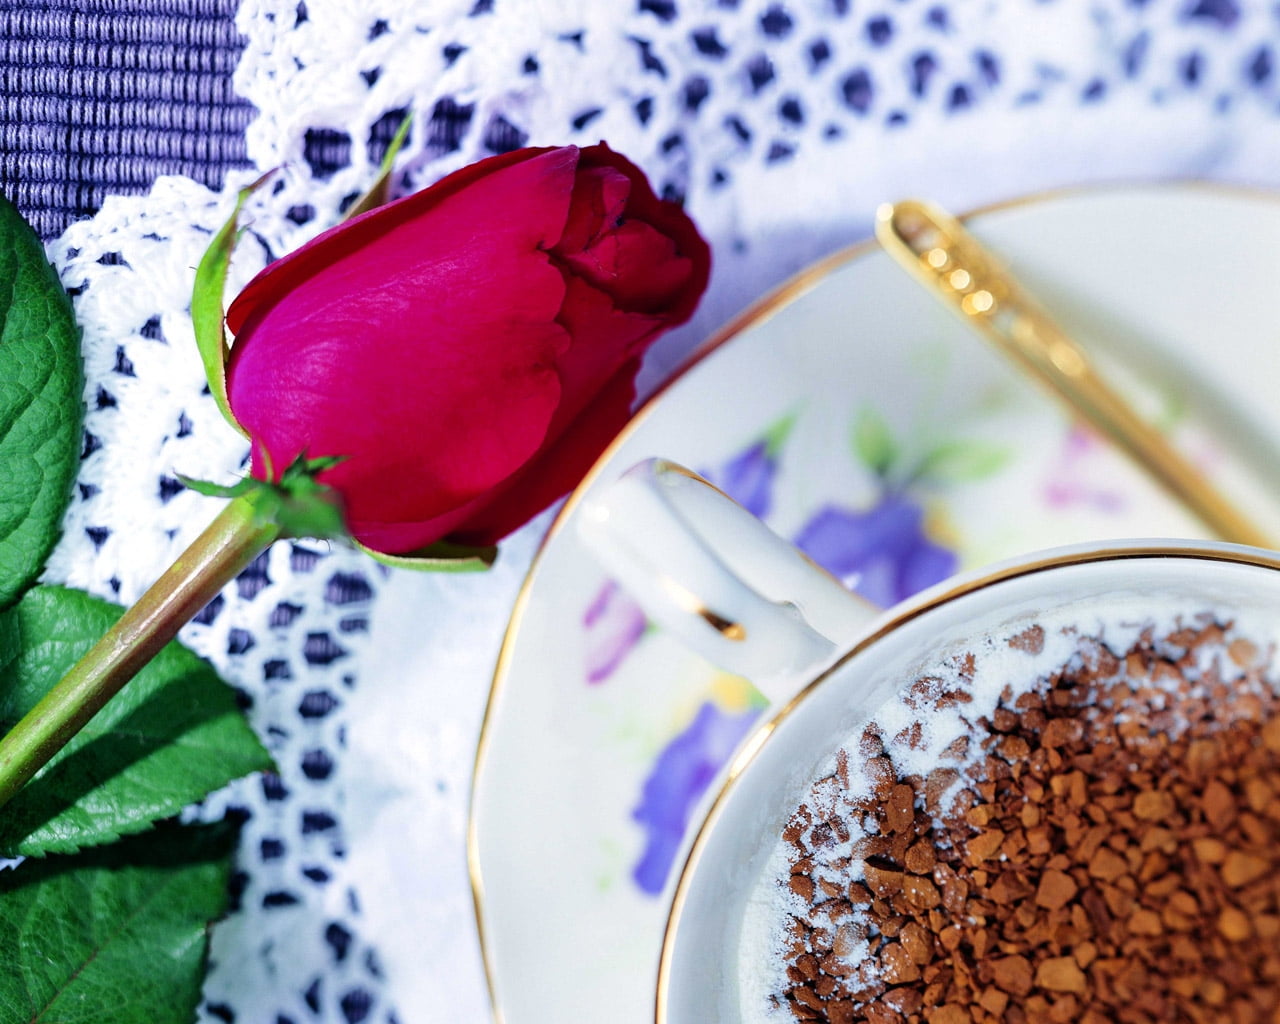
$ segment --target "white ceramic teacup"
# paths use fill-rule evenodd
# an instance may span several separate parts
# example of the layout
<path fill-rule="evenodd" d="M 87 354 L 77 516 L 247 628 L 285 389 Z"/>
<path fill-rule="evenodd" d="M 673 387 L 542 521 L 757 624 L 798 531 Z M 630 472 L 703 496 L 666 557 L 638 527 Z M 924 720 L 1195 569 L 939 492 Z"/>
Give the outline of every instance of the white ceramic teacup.
<path fill-rule="evenodd" d="M 783 827 L 822 766 L 910 683 L 947 656 L 978 647 L 996 648 L 1035 625 L 1048 626 L 1051 639 L 1065 627 L 1105 638 L 1148 620 L 1175 621 L 1209 612 L 1270 643 L 1280 634 L 1280 554 L 1210 542 L 1138 541 L 1050 550 L 950 580 L 888 610 L 871 608 L 702 479 L 670 463 L 651 461 L 634 468 L 584 511 L 584 535 L 601 560 L 638 599 L 648 615 L 714 661 L 751 679 L 772 702 L 773 713 L 740 750 L 691 847 L 672 905 L 659 974 L 656 1014 L 658 1024 L 707 1024 L 759 1020 L 761 994 L 751 906 Z"/>

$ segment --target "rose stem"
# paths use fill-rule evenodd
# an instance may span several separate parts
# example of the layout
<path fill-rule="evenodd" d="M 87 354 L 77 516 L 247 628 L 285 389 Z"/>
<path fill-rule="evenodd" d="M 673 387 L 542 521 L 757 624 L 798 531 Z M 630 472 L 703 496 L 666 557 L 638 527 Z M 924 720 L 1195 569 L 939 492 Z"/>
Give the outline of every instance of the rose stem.
<path fill-rule="evenodd" d="M 214 596 L 282 533 L 278 525 L 259 512 L 253 493 L 232 499 L 211 524 L 119 620 L 0 742 L 0 808 L 90 720 L 178 631 L 212 600 Z"/>

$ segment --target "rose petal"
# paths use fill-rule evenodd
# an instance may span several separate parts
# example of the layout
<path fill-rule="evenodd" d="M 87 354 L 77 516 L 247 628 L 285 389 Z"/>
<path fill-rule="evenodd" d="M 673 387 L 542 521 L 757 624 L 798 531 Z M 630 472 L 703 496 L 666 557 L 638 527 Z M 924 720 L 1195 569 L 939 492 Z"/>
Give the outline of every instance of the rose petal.
<path fill-rule="evenodd" d="M 564 235 L 552 251 L 573 272 L 608 294 L 621 310 L 660 313 L 671 305 L 696 272 L 692 259 L 679 255 L 675 241 L 636 217 L 628 205 L 634 183 L 614 166 L 580 168 L 576 181 L 572 207 Z"/>
<path fill-rule="evenodd" d="M 578 481 L 587 473 L 628 420 L 634 395 L 634 378 L 639 366 L 637 361 L 625 365 L 614 378 L 600 388 L 588 406 L 580 411 L 572 429 L 546 448 L 508 482 L 468 510 L 461 526 L 449 534 L 449 539 L 468 544 L 483 545 L 493 544 L 564 495 L 564 480 Z"/>
<path fill-rule="evenodd" d="M 629 418 L 639 354 L 651 338 L 665 327 L 663 319 L 616 310 L 608 297 L 580 279 L 569 278 L 560 321 L 573 341 L 558 363 L 561 385 L 561 401 L 547 432 L 546 448 L 512 480 L 505 483 L 468 510 L 464 532 L 454 537 L 469 543 L 490 543 L 511 530 L 552 503 L 583 476 Z"/>
<path fill-rule="evenodd" d="M 625 176 L 630 183 L 626 212 L 626 223 L 639 223 L 650 226 L 662 236 L 672 241 L 675 254 L 691 261 L 691 272 L 681 293 L 670 296 L 672 303 L 661 311 L 669 327 L 680 324 L 690 317 L 708 283 L 711 261 L 710 249 L 693 223 L 675 203 L 662 200 L 655 193 L 641 170 L 624 157 L 614 152 L 604 143 L 582 149 L 579 171 L 597 167 L 608 167 Z M 637 306 L 637 311 L 645 311 L 647 307 Z"/>
<path fill-rule="evenodd" d="M 299 454 L 348 456 L 324 478 L 344 493 L 351 521 L 424 521 L 467 502 L 509 476 L 539 448 L 559 404 L 560 384 L 554 364 L 571 339 L 555 320 L 566 286 L 542 249 L 561 232 L 569 208 L 576 152 L 554 150 L 505 166 L 434 203 L 428 215 L 389 227 L 351 252 L 334 251 L 335 261 L 292 282 L 290 291 L 254 308 L 244 321 L 229 366 L 229 396 L 237 417 L 270 453 L 275 474 Z"/>
<path fill-rule="evenodd" d="M 557 364 L 562 386 L 562 397 L 556 418 L 548 432 L 550 438 L 556 437 L 590 399 L 599 382 L 610 378 L 626 363 L 643 351 L 649 341 L 667 325 L 662 317 L 629 312 L 616 308 L 609 296 L 600 292 L 581 279 L 569 278 L 566 283 L 565 301 L 557 319 L 572 339 L 569 349 L 560 356 Z"/>
<path fill-rule="evenodd" d="M 524 150 L 480 162 L 405 200 L 380 208 L 327 233 L 258 276 L 227 312 L 236 337 L 228 379 L 232 408 L 254 439 L 254 475 L 278 475 L 298 454 L 347 456 L 322 478 L 341 492 L 354 536 L 386 553 L 413 550 L 441 537 L 488 544 L 499 539 L 574 486 L 628 418 L 639 356 L 654 336 L 689 317 L 707 283 L 711 254 L 695 227 L 674 205 L 658 200 L 640 170 L 602 144 L 588 149 Z"/>
<path fill-rule="evenodd" d="M 606 166 L 581 166 L 576 176 L 570 214 L 563 233 L 555 249 L 566 254 L 587 251 L 612 229 L 624 214 L 631 189 L 630 179 L 618 169 Z"/>
<path fill-rule="evenodd" d="M 690 314 L 709 274 L 709 250 L 694 230 L 689 246 L 691 272 L 685 286 L 694 290 L 691 302 L 685 295 L 675 299 L 671 308 L 683 313 L 662 310 L 662 316 L 631 312 L 615 307 L 612 298 L 581 278 L 569 277 L 560 321 L 574 341 L 558 362 L 562 385 L 562 401 L 548 432 L 548 444 L 528 466 L 486 496 L 438 522 L 437 527 L 449 522 L 448 537 L 463 543 L 490 545 L 564 495 L 567 480 L 576 483 L 593 465 L 629 419 L 639 355 L 656 335 L 679 321 L 676 316 Z M 673 207 L 656 199 L 641 175 L 639 190 L 630 174 L 629 202 L 638 194 L 664 219 L 672 219 Z M 582 154 L 603 153 L 627 168 L 632 166 L 603 147 L 591 147 Z M 611 175 L 594 179 L 614 188 L 618 180 Z M 690 223 L 676 211 L 674 220 L 681 225 Z M 571 228 L 583 234 L 581 222 Z M 600 380 L 610 380 L 603 389 Z"/>
<path fill-rule="evenodd" d="M 344 256 L 357 252 L 382 237 L 390 227 L 421 218 L 446 199 L 509 166 L 555 153 L 572 165 L 581 151 L 572 146 L 558 149 L 548 147 L 520 149 L 471 164 L 441 179 L 428 188 L 379 207 L 333 227 L 266 267 L 237 296 L 227 311 L 226 323 L 233 335 L 239 335 L 246 321 L 261 316 L 302 282 L 314 276 Z M 548 246 L 563 233 L 561 224 L 546 241 Z"/>

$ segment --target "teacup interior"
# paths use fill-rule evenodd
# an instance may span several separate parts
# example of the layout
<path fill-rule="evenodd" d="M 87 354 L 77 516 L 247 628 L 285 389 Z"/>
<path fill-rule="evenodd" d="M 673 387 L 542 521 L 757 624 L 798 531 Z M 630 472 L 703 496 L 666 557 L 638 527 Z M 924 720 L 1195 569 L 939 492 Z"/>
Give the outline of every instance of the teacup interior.
<path fill-rule="evenodd" d="M 856 751 L 855 739 L 873 718 L 880 726 L 909 727 L 900 697 L 906 688 L 969 652 L 985 652 L 983 687 L 1021 686 L 1035 683 L 1028 675 L 1071 655 L 1083 634 L 1120 647 L 1144 627 L 1211 618 L 1234 626 L 1272 652 L 1280 630 L 1280 573 L 1274 565 L 1235 561 L 1235 554 L 1185 553 L 1175 557 L 1094 554 L 1067 564 L 1048 563 L 928 592 L 873 624 L 868 637 L 773 717 L 740 758 L 693 848 L 676 896 L 660 977 L 658 1020 L 674 1024 L 769 1020 L 762 1006 L 766 964 L 759 963 L 761 935 L 769 930 L 761 921 L 760 893 L 772 882 L 768 864 L 776 855 L 780 835 L 806 788 L 823 773 L 840 747 Z M 1038 626 L 1042 648 L 1032 657 L 1009 642 Z M 935 710 L 920 715 L 922 728 L 944 731 L 955 726 Z"/>

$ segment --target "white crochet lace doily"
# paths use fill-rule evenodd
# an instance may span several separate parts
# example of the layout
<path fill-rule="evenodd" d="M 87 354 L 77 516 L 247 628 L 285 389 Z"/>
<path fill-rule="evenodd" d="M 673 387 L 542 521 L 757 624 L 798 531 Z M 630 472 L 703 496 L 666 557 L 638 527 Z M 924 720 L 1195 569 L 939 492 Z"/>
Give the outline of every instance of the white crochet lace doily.
<path fill-rule="evenodd" d="M 245 0 L 237 22 L 248 40 L 235 85 L 261 112 L 248 131 L 249 154 L 259 169 L 284 168 L 257 202 L 234 272 L 239 281 L 334 221 L 346 198 L 362 190 L 406 108 L 417 118 L 400 166 L 403 189 L 419 187 L 472 160 L 515 145 L 607 142 L 643 165 L 661 192 L 684 200 L 714 246 L 714 283 L 695 321 L 655 347 L 641 381 L 648 390 L 703 336 L 760 292 L 815 257 L 866 234 L 878 201 L 923 193 L 955 209 L 1046 187 L 1099 179 L 1197 177 L 1280 184 L 1277 63 L 1280 23 L 1270 5 L 1228 0 L 425 0 Z M 475 739 L 501 632 L 545 518 L 513 538 L 492 574 L 476 577 L 391 576 L 355 552 L 307 542 L 278 543 L 182 634 L 232 682 L 280 766 L 280 777 L 248 779 L 219 795 L 200 814 L 235 809 L 246 818 L 234 914 L 217 928 L 201 1021 L 247 1024 L 484 1021 L 487 1011 L 464 861 L 465 810 Z M 216 195 L 185 179 L 161 179 L 146 198 L 115 198 L 48 247 L 84 323 L 88 416 L 79 488 L 47 577 L 129 603 L 215 514 L 216 502 L 181 489 L 173 473 L 228 480 L 244 469 L 245 445 L 220 419 L 204 388 L 187 311 L 192 268 L 230 207 L 238 178 Z M 412 601 L 422 617 L 413 673 L 372 679 L 361 667 L 406 639 L 379 631 L 381 601 Z"/>

